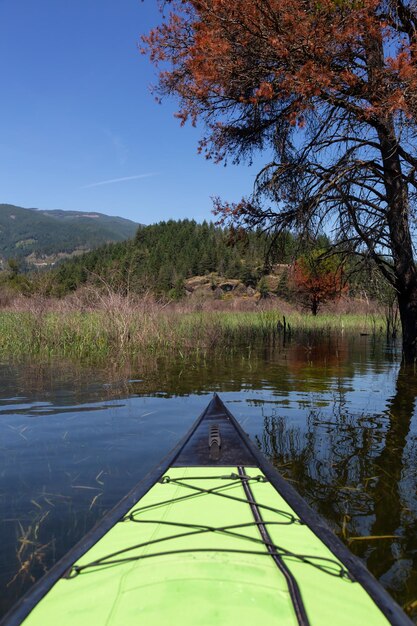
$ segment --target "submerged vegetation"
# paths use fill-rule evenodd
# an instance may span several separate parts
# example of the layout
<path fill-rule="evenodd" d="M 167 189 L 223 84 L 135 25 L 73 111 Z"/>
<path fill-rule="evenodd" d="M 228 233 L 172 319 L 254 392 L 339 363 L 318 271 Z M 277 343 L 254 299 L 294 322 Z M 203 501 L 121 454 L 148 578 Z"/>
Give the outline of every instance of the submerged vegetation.
<path fill-rule="evenodd" d="M 250 347 L 263 342 L 272 342 L 281 337 L 287 338 L 301 332 L 317 331 L 322 333 L 352 331 L 369 334 L 383 332 L 385 320 L 379 315 L 342 314 L 338 315 L 306 316 L 296 312 L 284 314 L 277 309 L 265 306 L 256 311 L 222 311 L 208 310 L 196 311 L 184 306 L 177 305 L 170 308 L 148 300 L 134 302 L 128 298 L 114 295 L 101 300 L 100 306 L 93 309 L 79 310 L 61 306 L 53 309 L 50 304 L 41 303 L 25 310 L 10 310 L 0 312 L 0 355 L 48 357 L 56 356 L 90 362 L 117 361 L 154 356 L 165 356 L 170 355 L 182 358 L 192 355 L 206 355 L 214 351 L 228 352 L 238 347 L 246 346 Z"/>

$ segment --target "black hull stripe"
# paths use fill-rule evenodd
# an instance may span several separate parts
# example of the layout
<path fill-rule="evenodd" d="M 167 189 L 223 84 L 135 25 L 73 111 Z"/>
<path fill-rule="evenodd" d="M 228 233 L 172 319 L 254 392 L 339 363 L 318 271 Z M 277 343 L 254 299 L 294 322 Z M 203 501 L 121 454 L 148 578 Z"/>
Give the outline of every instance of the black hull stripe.
<path fill-rule="evenodd" d="M 265 546 L 279 569 L 285 578 L 293 605 L 295 613 L 299 626 L 310 626 L 310 624 L 297 581 L 281 557 L 276 551 L 272 544 L 272 540 L 263 522 L 261 514 L 257 505 L 252 491 L 247 481 L 242 480 L 242 485 L 249 505 Z M 245 474 L 243 466 L 239 466 L 238 471 L 241 476 Z"/>

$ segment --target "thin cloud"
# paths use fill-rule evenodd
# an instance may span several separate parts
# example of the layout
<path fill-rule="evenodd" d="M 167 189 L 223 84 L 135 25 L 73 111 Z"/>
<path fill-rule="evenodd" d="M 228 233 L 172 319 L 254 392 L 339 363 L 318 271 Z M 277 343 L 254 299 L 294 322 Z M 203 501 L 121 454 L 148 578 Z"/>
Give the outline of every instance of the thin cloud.
<path fill-rule="evenodd" d="M 89 184 L 80 188 L 84 189 L 96 187 L 110 184 L 140 179 L 152 177 L 158 175 L 155 173 L 145 173 L 131 176 L 118 178 L 114 179 L 110 179 Z"/>

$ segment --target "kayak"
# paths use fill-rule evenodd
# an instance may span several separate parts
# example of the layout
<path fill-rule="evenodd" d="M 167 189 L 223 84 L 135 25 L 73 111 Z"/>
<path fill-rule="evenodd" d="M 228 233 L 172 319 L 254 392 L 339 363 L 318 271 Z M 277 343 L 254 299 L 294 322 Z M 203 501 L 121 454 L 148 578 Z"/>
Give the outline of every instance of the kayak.
<path fill-rule="evenodd" d="M 1 625 L 49 626 L 120 625 L 243 626 L 354 626 L 412 625 L 411 621 L 358 559 L 352 555 L 321 519 L 284 479 L 254 445 L 216 393 L 212 400 L 185 437 L 157 467 L 139 483 L 63 558 L 24 596 L 2 621 Z"/>

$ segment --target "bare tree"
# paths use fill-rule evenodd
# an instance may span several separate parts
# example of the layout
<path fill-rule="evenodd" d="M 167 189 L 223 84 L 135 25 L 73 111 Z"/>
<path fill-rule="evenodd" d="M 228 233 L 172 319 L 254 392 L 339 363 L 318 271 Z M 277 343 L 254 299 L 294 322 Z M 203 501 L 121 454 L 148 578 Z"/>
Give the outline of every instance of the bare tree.
<path fill-rule="evenodd" d="M 269 161 L 258 175 L 253 195 L 236 204 L 215 203 L 221 219 L 248 227 L 260 226 L 274 231 L 292 227 L 315 233 L 324 225 L 330 226 L 340 249 L 372 258 L 397 294 L 403 334 L 403 361 L 409 364 L 417 359 L 417 279 L 412 238 L 417 187 L 416 171 L 417 89 L 417 9 L 415 0 L 238 0 L 229 3 L 218 0 L 170 2 L 171 12 L 144 40 L 152 61 L 163 64 L 158 87 L 159 93 L 176 95 L 180 102 L 179 116 L 182 122 L 203 120 L 207 131 L 199 147 L 210 158 L 223 161 L 229 154 L 237 161 L 260 149 Z"/>

